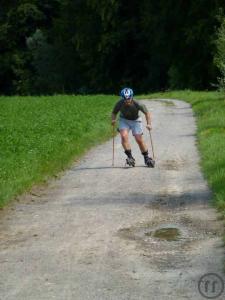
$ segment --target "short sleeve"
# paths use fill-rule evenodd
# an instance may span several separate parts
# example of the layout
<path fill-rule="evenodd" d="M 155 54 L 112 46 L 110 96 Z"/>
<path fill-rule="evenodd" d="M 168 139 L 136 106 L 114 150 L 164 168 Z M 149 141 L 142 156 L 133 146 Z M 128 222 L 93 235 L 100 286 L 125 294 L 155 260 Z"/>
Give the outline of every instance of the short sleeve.
<path fill-rule="evenodd" d="M 120 110 L 121 109 L 122 101 L 121 100 L 117 102 L 113 109 L 112 113 L 116 115 Z"/>
<path fill-rule="evenodd" d="M 146 106 L 141 104 L 140 106 L 140 110 L 144 113 L 147 113 L 148 111 L 147 107 Z"/>
<path fill-rule="evenodd" d="M 149 112 L 148 111 L 147 107 L 143 104 L 139 104 L 139 103 L 135 101 L 135 103 L 138 109 L 145 114 L 145 113 Z"/>

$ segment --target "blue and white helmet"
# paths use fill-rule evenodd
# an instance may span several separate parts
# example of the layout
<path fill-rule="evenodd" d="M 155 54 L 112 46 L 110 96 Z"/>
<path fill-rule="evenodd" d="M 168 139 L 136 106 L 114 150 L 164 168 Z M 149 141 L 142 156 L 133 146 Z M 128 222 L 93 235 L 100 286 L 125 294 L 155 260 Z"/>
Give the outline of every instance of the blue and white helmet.
<path fill-rule="evenodd" d="M 132 89 L 130 88 L 125 88 L 121 90 L 120 95 L 123 99 L 131 99 L 133 98 L 133 94 L 134 94 Z"/>

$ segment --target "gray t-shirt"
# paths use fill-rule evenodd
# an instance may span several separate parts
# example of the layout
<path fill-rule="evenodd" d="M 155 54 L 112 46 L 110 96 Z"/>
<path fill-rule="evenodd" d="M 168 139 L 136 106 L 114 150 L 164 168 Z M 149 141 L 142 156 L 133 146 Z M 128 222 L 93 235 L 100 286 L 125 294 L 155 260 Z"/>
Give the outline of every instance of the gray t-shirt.
<path fill-rule="evenodd" d="M 141 104 L 134 100 L 132 102 L 130 105 L 126 105 L 123 99 L 120 99 L 116 104 L 112 112 L 112 113 L 116 115 L 120 110 L 120 117 L 123 118 L 130 120 L 135 120 L 139 118 L 139 111 L 142 111 L 143 113 L 147 113 L 148 111 L 145 105 Z"/>

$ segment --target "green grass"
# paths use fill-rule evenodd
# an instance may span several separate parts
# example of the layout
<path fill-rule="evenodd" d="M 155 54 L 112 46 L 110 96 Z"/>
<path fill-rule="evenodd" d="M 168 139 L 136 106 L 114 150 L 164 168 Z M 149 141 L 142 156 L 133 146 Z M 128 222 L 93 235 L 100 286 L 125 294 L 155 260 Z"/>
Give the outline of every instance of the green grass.
<path fill-rule="evenodd" d="M 203 92 L 181 91 L 173 91 L 175 92 L 158 93 L 149 95 L 145 95 L 139 98 L 164 98 L 185 100 L 191 104 L 197 120 L 197 132 L 198 146 L 201 156 L 201 164 L 203 172 L 213 192 L 213 199 L 214 203 L 225 217 L 225 96 L 223 93 L 215 92 Z"/>
<path fill-rule="evenodd" d="M 110 96 L 97 95 L 95 96 L 63 96 L 41 97 L 0 97 L 0 206 L 5 205 L 9 200 L 22 193 L 28 190 L 35 184 L 40 184 L 67 167 L 71 162 L 82 154 L 91 147 L 107 139 L 111 135 L 110 114 L 113 106 L 118 97 Z"/>

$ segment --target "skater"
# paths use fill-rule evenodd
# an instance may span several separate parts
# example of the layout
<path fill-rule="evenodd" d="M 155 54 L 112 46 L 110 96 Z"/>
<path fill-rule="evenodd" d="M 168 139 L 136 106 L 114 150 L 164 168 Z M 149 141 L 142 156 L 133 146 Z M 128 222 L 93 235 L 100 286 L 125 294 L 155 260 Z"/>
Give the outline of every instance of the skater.
<path fill-rule="evenodd" d="M 130 88 L 123 88 L 120 94 L 121 98 L 116 104 L 112 112 L 112 125 L 114 126 L 116 122 L 116 116 L 119 111 L 120 113 L 119 122 L 119 126 L 118 130 L 121 136 L 121 141 L 124 151 L 127 156 L 126 160 L 127 164 L 134 167 L 135 165 L 135 160 L 132 155 L 131 148 L 128 137 L 129 137 L 129 130 L 131 130 L 134 137 L 137 143 L 144 158 L 145 164 L 149 167 L 154 167 L 154 161 L 148 154 L 148 149 L 143 139 L 143 131 L 142 120 L 139 114 L 139 110 L 145 114 L 147 124 L 146 128 L 150 130 L 152 129 L 151 122 L 151 117 L 145 105 L 140 104 L 133 99 L 133 90 Z"/>

